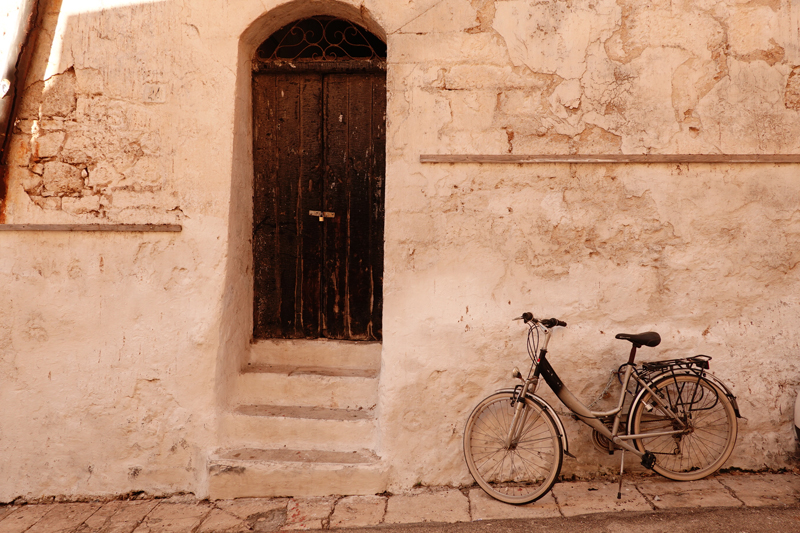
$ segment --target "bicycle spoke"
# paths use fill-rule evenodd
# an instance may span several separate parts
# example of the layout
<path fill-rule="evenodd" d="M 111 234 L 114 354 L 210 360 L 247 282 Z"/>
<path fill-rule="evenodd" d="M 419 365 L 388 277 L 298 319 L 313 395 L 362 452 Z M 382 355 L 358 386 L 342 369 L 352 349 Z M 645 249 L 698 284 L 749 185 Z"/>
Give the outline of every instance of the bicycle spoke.
<path fill-rule="evenodd" d="M 506 443 L 517 405 L 511 405 L 511 393 L 500 393 L 484 401 L 485 405 L 478 407 L 472 415 L 465 434 L 465 450 L 471 472 L 483 489 L 496 498 L 512 503 L 524 503 L 538 498 L 547 492 L 556 479 L 561 465 L 561 454 L 560 441 L 555 427 L 546 412 L 533 403 L 527 402 L 522 406 L 519 423 L 511 445 L 507 447 Z"/>
<path fill-rule="evenodd" d="M 635 442 L 637 447 L 659 455 L 655 470 L 672 479 L 699 479 L 717 470 L 731 453 L 735 437 L 735 417 L 730 402 L 712 385 L 695 375 L 682 374 L 657 381 L 651 388 L 683 423 L 645 412 L 644 403 L 653 404 L 652 394 L 648 393 L 635 407 L 632 433 L 639 434 L 685 429 L 682 434 L 672 436 L 642 437 Z M 657 412 L 663 411 L 656 406 Z"/>

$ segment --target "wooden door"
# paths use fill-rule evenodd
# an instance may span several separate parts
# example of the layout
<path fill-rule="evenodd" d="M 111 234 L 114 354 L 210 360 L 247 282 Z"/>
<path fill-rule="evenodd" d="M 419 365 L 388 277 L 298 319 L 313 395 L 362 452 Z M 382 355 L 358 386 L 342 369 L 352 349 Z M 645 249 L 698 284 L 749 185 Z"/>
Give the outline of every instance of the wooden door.
<path fill-rule="evenodd" d="M 254 337 L 259 338 L 323 338 L 354 340 L 381 340 L 386 98 L 384 72 L 309 72 L 271 72 L 254 74 L 253 89 L 254 129 L 254 212 L 253 235 L 254 279 Z"/>

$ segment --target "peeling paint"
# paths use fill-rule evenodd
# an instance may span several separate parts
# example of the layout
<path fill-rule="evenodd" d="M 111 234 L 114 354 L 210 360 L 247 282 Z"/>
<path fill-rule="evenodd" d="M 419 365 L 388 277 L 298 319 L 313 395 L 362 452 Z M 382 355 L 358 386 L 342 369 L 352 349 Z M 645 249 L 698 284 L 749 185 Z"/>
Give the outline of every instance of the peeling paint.
<path fill-rule="evenodd" d="M 553 365 L 580 398 L 592 401 L 626 355 L 613 333 L 657 329 L 664 340 L 659 349 L 642 352 L 649 359 L 708 353 L 714 373 L 731 386 L 745 415 L 730 467 L 779 469 L 791 463 L 791 404 L 800 382 L 798 301 L 800 198 L 795 165 L 420 165 L 420 153 L 509 154 L 800 153 L 800 76 L 785 2 L 582 0 L 543 2 L 533 0 L 280 2 L 167 2 L 109 6 L 97 1 L 63 0 L 63 16 L 49 12 L 42 36 L 47 46 L 37 55 L 9 148 L 8 189 L 0 214 L 11 223 L 184 223 L 181 235 L 4 234 L 0 242 L 0 373 L 1 427 L 11 428 L 0 441 L 0 501 L 20 495 L 204 492 L 208 484 L 207 458 L 225 439 L 218 418 L 228 409 L 233 379 L 250 348 L 252 292 L 252 128 L 249 57 L 275 25 L 325 6 L 326 13 L 373 19 L 388 35 L 384 332 L 376 443 L 392 489 L 424 484 L 470 484 L 458 436 L 470 410 L 486 393 L 508 384 L 510 369 L 526 362 L 524 334 L 509 320 L 526 310 L 561 317 L 571 324 L 552 343 Z M 565 463 L 564 475 L 586 477 L 616 470 L 616 459 L 596 454 L 583 428 L 565 419 L 576 460 Z M 210 471 L 213 475 L 246 473 L 232 466 Z"/>

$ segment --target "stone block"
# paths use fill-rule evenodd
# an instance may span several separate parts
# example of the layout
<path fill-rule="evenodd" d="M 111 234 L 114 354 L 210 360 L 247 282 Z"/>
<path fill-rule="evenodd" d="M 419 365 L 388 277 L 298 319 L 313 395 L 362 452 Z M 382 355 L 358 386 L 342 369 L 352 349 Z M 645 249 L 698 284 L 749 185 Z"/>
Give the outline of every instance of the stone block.
<path fill-rule="evenodd" d="M 749 507 L 777 505 L 793 505 L 800 502 L 800 476 L 793 474 L 748 474 L 744 475 L 737 475 L 719 476 L 719 482 L 733 492 L 737 498 Z"/>
<path fill-rule="evenodd" d="M 99 211 L 100 207 L 100 201 L 101 197 L 98 195 L 91 196 L 75 197 L 62 197 L 62 210 L 73 215 L 81 215 Z"/>
<path fill-rule="evenodd" d="M 636 483 L 636 487 L 659 509 L 664 509 L 694 507 L 740 507 L 743 503 L 738 500 L 716 479 L 705 479 L 694 481 L 681 482 L 655 478 L 651 480 Z"/>
<path fill-rule="evenodd" d="M 43 196 L 47 196 L 71 194 L 78 194 L 84 187 L 84 180 L 81 176 L 81 170 L 71 165 L 55 161 L 45 163 L 43 177 Z"/>
<path fill-rule="evenodd" d="M 286 510 L 289 500 L 281 498 L 277 499 L 255 498 L 241 498 L 233 500 L 223 500 L 216 503 L 217 507 L 229 513 L 242 519 L 250 519 L 256 515 L 260 515 L 277 510 Z"/>
<path fill-rule="evenodd" d="M 194 531 L 212 510 L 210 504 L 191 504 L 161 503 L 152 512 L 145 517 L 140 526 L 135 529 L 136 533 L 181 533 L 187 531 Z"/>
<path fill-rule="evenodd" d="M 34 152 L 38 158 L 49 158 L 57 155 L 63 144 L 65 137 L 65 133 L 62 131 L 55 131 L 53 132 L 44 134 L 33 138 L 33 142 L 35 147 Z"/>
<path fill-rule="evenodd" d="M 61 159 L 66 163 L 83 165 L 100 159 L 100 150 L 96 144 L 92 139 L 81 133 L 77 133 L 68 137 L 65 142 L 61 152 Z"/>
<path fill-rule="evenodd" d="M 159 500 L 141 500 L 139 501 L 113 501 L 107 503 L 84 521 L 75 533 L 131 533 L 150 511 L 159 504 Z"/>
<path fill-rule="evenodd" d="M 560 517 L 559 509 L 552 492 L 549 492 L 537 501 L 523 505 L 509 505 L 491 497 L 478 487 L 470 490 L 469 495 L 471 516 L 472 520 L 523 519 L 534 519 Z"/>
<path fill-rule="evenodd" d="M 352 496 L 343 498 L 336 503 L 335 509 L 331 518 L 329 527 L 332 529 L 376 526 L 382 522 L 386 510 L 387 502 L 387 498 L 382 496 Z"/>
<path fill-rule="evenodd" d="M 206 519 L 204 519 L 196 533 L 247 533 L 252 531 L 249 524 L 244 520 L 220 509 L 213 509 Z"/>
<path fill-rule="evenodd" d="M 318 497 L 316 498 L 294 498 L 289 501 L 287 507 L 287 516 L 285 524 L 282 529 L 287 530 L 299 530 L 322 529 L 328 521 L 336 501 L 336 497 Z"/>
<path fill-rule="evenodd" d="M 559 504 L 562 514 L 567 517 L 594 513 L 624 511 L 648 511 L 652 509 L 643 496 L 638 492 L 632 483 L 623 483 L 621 499 L 617 499 L 618 489 L 618 483 L 598 481 L 589 482 L 557 483 L 553 488 L 553 492 Z"/>
<path fill-rule="evenodd" d="M 76 79 L 74 69 L 71 68 L 63 73 L 53 76 L 45 82 L 42 99 L 41 114 L 44 117 L 65 117 L 71 113 L 76 109 Z"/>
<path fill-rule="evenodd" d="M 120 183 L 124 178 L 112 165 L 104 162 L 100 162 L 95 167 L 90 169 L 86 181 L 86 185 L 93 188 L 100 188 Z"/>
<path fill-rule="evenodd" d="M 19 509 L 19 506 L 9 505 L 5 506 L 0 507 L 0 522 L 6 517 Z"/>
<path fill-rule="evenodd" d="M 32 196 L 31 199 L 33 203 L 42 209 L 47 210 L 61 210 L 62 201 L 62 197 L 52 197 Z"/>
<path fill-rule="evenodd" d="M 10 514 L 0 521 L 0 533 L 21 533 L 28 530 L 58 505 L 50 504 L 48 505 L 28 505 L 17 508 Z"/>
<path fill-rule="evenodd" d="M 43 182 L 42 175 L 31 172 L 26 172 L 22 172 L 16 173 L 16 177 L 19 181 L 20 184 L 27 194 L 37 195 L 40 193 Z"/>
<path fill-rule="evenodd" d="M 26 530 L 26 533 L 71 533 L 103 505 L 99 503 L 93 502 L 91 503 L 69 503 L 56 505 L 40 520 L 36 522 L 33 526 Z"/>
<path fill-rule="evenodd" d="M 388 524 L 434 522 L 451 523 L 469 521 L 469 501 L 460 491 L 453 489 L 441 491 L 424 490 L 412 493 L 396 495 L 389 499 L 384 522 Z"/>

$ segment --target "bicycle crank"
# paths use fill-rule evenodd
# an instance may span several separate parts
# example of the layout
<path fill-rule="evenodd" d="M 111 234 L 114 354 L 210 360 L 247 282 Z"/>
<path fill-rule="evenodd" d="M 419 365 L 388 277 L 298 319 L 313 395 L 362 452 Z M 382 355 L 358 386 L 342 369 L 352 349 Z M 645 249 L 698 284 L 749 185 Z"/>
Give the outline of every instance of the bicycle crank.
<path fill-rule="evenodd" d="M 652 470 L 656 463 L 656 456 L 652 452 L 648 451 L 643 454 L 641 461 L 641 464 L 646 468 Z"/>

